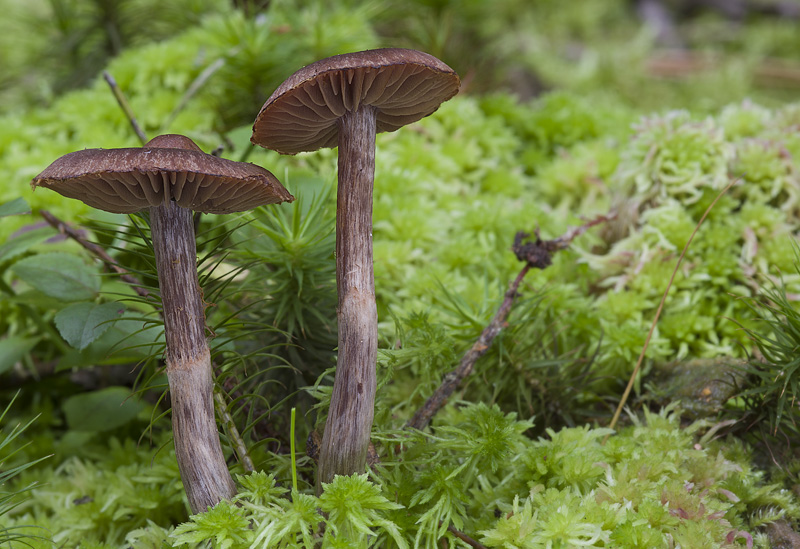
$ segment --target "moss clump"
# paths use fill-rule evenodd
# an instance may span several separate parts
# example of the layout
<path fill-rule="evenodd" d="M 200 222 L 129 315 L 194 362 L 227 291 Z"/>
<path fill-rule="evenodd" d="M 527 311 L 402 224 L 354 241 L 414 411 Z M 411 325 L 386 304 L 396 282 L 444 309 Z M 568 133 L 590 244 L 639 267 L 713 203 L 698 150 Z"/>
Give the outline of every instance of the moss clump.
<path fill-rule="evenodd" d="M 87 457 L 70 457 L 59 464 L 41 467 L 23 473 L 15 481 L 15 486 L 25 486 L 35 481 L 37 486 L 29 493 L 30 497 L 4 517 L 4 526 L 37 525 L 29 533 L 43 538 L 28 540 L 32 547 L 41 548 L 52 547 L 53 542 L 63 547 L 93 546 L 102 547 L 117 547 L 122 545 L 129 532 L 147 525 L 166 527 L 184 519 L 187 514 L 187 506 L 173 450 L 164 449 L 157 453 L 155 448 L 139 447 L 132 440 L 122 441 L 111 437 L 101 449 L 96 442 L 82 450 Z"/>
<path fill-rule="evenodd" d="M 172 531 L 152 525 L 132 534 L 131 540 L 155 537 L 167 546 L 191 546 L 210 539 L 219 547 L 246 547 L 253 542 L 278 547 L 302 546 L 319 539 L 318 523 L 327 522 L 322 546 L 399 547 L 437 547 L 441 538 L 457 543 L 449 525 L 490 547 L 525 548 L 581 546 L 638 548 L 755 546 L 769 547 L 758 527 L 781 517 L 792 519 L 800 517 L 800 508 L 790 494 L 775 484 L 764 483 L 763 474 L 751 467 L 747 450 L 735 440 L 709 442 L 713 435 L 699 436 L 709 425 L 702 421 L 683 427 L 675 407 L 649 414 L 611 437 L 605 447 L 600 441 L 610 431 L 585 427 L 562 429 L 534 442 L 521 434 L 532 424 L 483 405 L 468 405 L 452 413 L 430 436 L 416 433 L 396 459 L 384 460 L 371 483 L 365 476 L 339 477 L 318 497 L 285 489 L 274 475 L 255 473 L 237 478 L 242 486 L 236 505 L 224 503 Z M 386 440 L 393 447 L 398 441 Z"/>

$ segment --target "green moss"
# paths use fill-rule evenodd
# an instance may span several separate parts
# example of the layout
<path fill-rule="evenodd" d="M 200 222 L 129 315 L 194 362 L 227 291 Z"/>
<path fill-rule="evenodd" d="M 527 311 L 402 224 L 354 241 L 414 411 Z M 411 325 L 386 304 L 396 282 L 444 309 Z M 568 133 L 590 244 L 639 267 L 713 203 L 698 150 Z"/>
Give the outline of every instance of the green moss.
<path fill-rule="evenodd" d="M 745 509 L 755 510 L 769 504 L 752 496 L 752 492 L 739 483 L 750 478 L 749 473 L 739 469 L 742 460 L 741 445 L 713 445 L 708 448 L 696 443 L 691 433 L 703 426 L 698 423 L 684 430 L 679 427 L 677 414 L 665 411 L 658 415 L 646 414 L 646 422 L 624 429 L 602 446 L 598 439 L 605 434 L 602 430 L 571 429 L 552 434 L 552 439 L 539 441 L 527 452 L 526 462 L 535 465 L 531 492 L 522 503 L 519 495 L 506 507 L 510 512 L 496 521 L 491 529 L 483 530 L 481 541 L 490 547 L 526 547 L 579 545 L 593 547 L 667 547 L 670 539 L 681 539 L 684 546 L 721 546 L 738 536 L 745 540 L 750 535 Z M 539 481 L 549 485 L 564 468 L 581 461 L 599 470 L 581 491 L 570 485 L 546 488 Z M 759 485 L 771 495 L 773 506 L 784 497 L 775 485 Z M 789 504 L 786 512 L 797 513 L 796 504 Z M 536 475 L 549 471 L 544 477 Z"/>
<path fill-rule="evenodd" d="M 676 111 L 666 115 L 643 119 L 636 128 L 636 135 L 624 154 L 620 169 L 620 183 L 634 185 L 638 195 L 643 198 L 654 198 L 660 201 L 670 198 L 686 203 L 696 202 L 700 198 L 703 187 L 721 190 L 727 182 L 727 166 L 732 153 L 730 145 L 726 143 L 724 133 L 712 119 L 693 121 L 688 112 Z"/>
<path fill-rule="evenodd" d="M 157 453 L 155 449 L 145 447 L 137 448 L 133 441 L 121 442 L 114 437 L 107 441 L 107 447 L 101 453 L 95 442 L 91 459 L 72 457 L 57 466 L 46 466 L 20 476 L 18 485 L 26 485 L 35 479 L 40 485 L 31 492 L 31 498 L 15 509 L 9 516 L 12 525 L 38 525 L 48 530 L 48 539 L 65 547 L 78 547 L 88 543 L 103 544 L 107 547 L 120 546 L 130 531 L 146 526 L 150 522 L 166 527 L 185 517 L 187 507 L 173 451 L 163 450 Z"/>

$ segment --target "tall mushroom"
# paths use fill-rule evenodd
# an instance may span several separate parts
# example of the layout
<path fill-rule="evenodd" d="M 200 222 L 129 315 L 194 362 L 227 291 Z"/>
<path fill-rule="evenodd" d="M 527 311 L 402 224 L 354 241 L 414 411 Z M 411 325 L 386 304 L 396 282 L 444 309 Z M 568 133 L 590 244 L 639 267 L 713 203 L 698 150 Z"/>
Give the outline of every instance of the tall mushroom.
<path fill-rule="evenodd" d="M 391 48 L 366 51 L 335 56 L 312 63 L 293 74 L 267 99 L 254 124 L 251 142 L 287 154 L 338 146 L 338 178 L 336 240 L 336 265 L 338 296 L 338 361 L 331 402 L 320 451 L 318 482 L 330 482 L 335 474 L 350 474 L 364 471 L 372 423 L 376 387 L 377 319 L 374 285 L 372 245 L 372 203 L 376 132 L 394 131 L 433 113 L 442 102 L 454 96 L 460 87 L 459 77 L 450 67 L 431 55 L 413 50 Z"/>
<path fill-rule="evenodd" d="M 47 187 L 69 198 L 78 199 L 95 208 L 115 213 L 131 213 L 149 209 L 152 239 L 160 288 L 166 341 L 166 369 L 171 395 L 173 432 L 178 464 L 192 512 L 200 512 L 235 494 L 235 486 L 228 470 L 219 440 L 213 402 L 213 376 L 209 348 L 205 333 L 205 306 L 198 280 L 192 210 L 218 214 L 244 211 L 262 205 L 294 200 L 291 195 L 270 172 L 256 165 L 231 161 L 206 154 L 189 138 L 178 135 L 162 135 L 151 140 L 142 148 L 81 150 L 60 157 L 31 182 L 32 187 Z"/>

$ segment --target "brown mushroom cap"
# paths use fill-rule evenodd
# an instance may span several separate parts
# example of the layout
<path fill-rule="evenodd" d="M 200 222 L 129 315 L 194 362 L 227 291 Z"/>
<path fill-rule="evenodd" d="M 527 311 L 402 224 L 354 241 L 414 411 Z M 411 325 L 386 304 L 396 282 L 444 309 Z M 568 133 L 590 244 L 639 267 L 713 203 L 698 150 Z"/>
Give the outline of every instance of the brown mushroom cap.
<path fill-rule="evenodd" d="M 377 109 L 377 132 L 394 131 L 435 112 L 441 103 L 453 97 L 460 87 L 460 79 L 452 69 L 435 57 L 416 50 L 389 48 L 338 55 L 315 62 L 301 69 L 288 78 L 265 103 L 255 121 L 251 141 L 255 144 L 287 154 L 338 146 L 338 119 L 347 112 L 355 110 L 362 105 L 371 105 Z"/>
<path fill-rule="evenodd" d="M 47 187 L 69 198 L 79 199 L 91 207 L 115 213 L 132 213 L 173 200 L 183 207 L 199 212 L 220 214 L 244 211 L 263 205 L 295 200 L 270 171 L 253 164 L 232 161 L 206 154 L 189 138 L 178 135 L 163 135 L 153 139 L 141 148 L 105 149 L 87 149 L 67 154 L 59 158 L 32 180 L 31 187 Z"/>

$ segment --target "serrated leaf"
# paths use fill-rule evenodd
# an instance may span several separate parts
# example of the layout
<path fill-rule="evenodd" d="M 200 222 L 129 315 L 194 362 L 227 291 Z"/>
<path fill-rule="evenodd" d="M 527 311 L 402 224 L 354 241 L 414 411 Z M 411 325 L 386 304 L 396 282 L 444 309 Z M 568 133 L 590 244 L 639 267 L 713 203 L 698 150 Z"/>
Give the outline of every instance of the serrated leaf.
<path fill-rule="evenodd" d="M 28 284 L 47 295 L 67 302 L 89 300 L 95 297 L 100 286 L 100 279 L 96 272 L 82 261 L 78 256 L 61 252 L 51 252 L 25 258 L 12 265 L 11 269 L 14 273 Z"/>
<path fill-rule="evenodd" d="M 116 303 L 95 304 L 88 302 L 81 302 L 70 305 L 58 312 L 55 317 L 55 324 L 64 339 L 73 347 L 80 350 L 85 348 L 103 334 L 111 325 L 111 321 L 121 316 L 125 310 L 123 305 Z"/>
<path fill-rule="evenodd" d="M 42 242 L 48 238 L 56 234 L 55 230 L 50 227 L 42 227 L 24 232 L 9 240 L 0 247 L 0 261 L 11 259 L 24 253 L 31 247 Z"/>
<path fill-rule="evenodd" d="M 34 338 L 19 336 L 10 336 L 0 340 L 0 374 L 9 369 L 34 347 L 40 338 Z"/>
<path fill-rule="evenodd" d="M 4 203 L 0 206 L 0 218 L 15 215 L 20 215 L 30 213 L 31 211 L 30 207 L 25 199 L 20 197 L 12 201 Z"/>
<path fill-rule="evenodd" d="M 86 431 L 99 432 L 113 429 L 123 425 L 133 419 L 144 408 L 144 404 L 132 398 L 130 390 L 124 387 L 109 387 L 101 390 L 76 395 L 69 398 L 64 402 L 63 409 L 69 428 L 80 431 Z"/>

